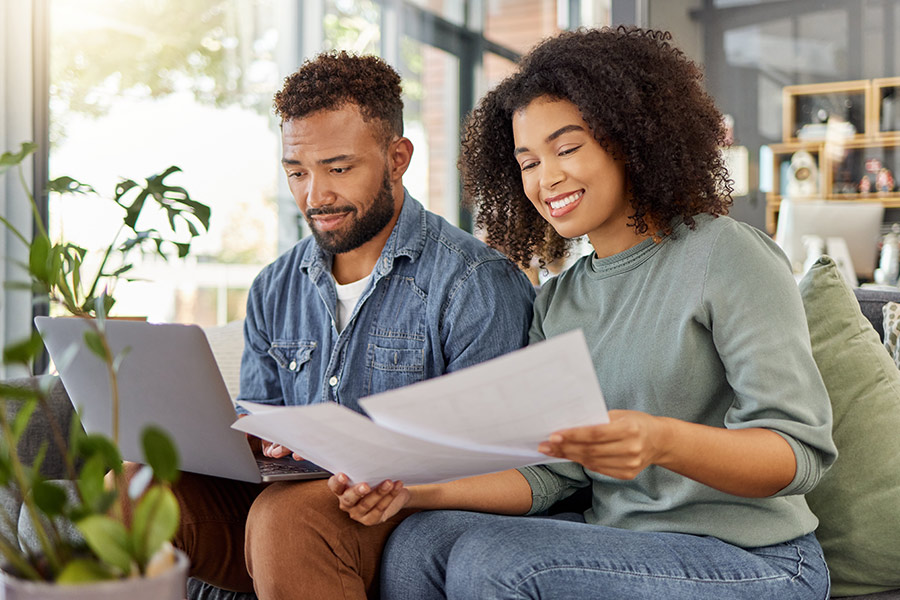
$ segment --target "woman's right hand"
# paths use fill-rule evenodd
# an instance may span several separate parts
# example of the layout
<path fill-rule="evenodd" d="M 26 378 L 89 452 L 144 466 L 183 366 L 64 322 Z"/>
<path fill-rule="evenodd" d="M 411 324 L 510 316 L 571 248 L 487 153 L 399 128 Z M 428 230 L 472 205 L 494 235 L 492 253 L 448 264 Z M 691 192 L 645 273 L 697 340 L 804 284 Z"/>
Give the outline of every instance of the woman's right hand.
<path fill-rule="evenodd" d="M 365 525 L 374 525 L 384 522 L 398 513 L 410 501 L 410 491 L 404 487 L 403 482 L 386 480 L 373 488 L 366 483 L 351 485 L 349 478 L 344 473 L 337 473 L 328 479 L 328 488 L 339 498 L 339 507 L 356 521 Z"/>

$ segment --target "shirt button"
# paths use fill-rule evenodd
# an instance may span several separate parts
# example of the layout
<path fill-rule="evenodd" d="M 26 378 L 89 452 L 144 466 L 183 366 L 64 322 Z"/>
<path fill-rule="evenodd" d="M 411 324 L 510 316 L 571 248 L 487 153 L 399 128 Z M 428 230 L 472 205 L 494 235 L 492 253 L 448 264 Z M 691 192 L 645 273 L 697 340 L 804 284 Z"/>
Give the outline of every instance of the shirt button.
<path fill-rule="evenodd" d="M 297 369 L 297 365 L 296 361 L 291 361 L 289 365 L 289 370 L 294 371 Z"/>
<path fill-rule="evenodd" d="M 331 387 L 335 387 L 338 383 L 338 379 L 336 376 L 332 376 L 329 380 L 329 384 Z"/>

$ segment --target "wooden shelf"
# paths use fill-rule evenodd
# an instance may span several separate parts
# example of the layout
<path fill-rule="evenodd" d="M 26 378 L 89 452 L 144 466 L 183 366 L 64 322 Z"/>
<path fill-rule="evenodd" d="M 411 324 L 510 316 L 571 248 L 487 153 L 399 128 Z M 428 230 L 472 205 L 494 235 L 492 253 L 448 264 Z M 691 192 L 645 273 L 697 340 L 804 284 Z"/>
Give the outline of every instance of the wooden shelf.
<path fill-rule="evenodd" d="M 878 201 L 890 208 L 900 207 L 900 77 L 792 86 L 783 87 L 783 143 L 771 144 L 773 182 L 772 191 L 767 194 L 766 229 L 774 235 L 780 204 L 789 183 L 786 179 L 794 153 L 808 151 L 815 160 L 818 171 L 814 193 L 806 198 L 842 201 Z M 885 182 L 885 175 L 878 179 L 879 169 L 888 169 L 894 180 L 890 190 L 879 190 L 877 184 Z M 866 192 L 863 178 L 867 178 L 870 191 Z M 842 123 L 852 123 L 852 129 Z M 806 139 L 810 134 L 815 139 Z"/>

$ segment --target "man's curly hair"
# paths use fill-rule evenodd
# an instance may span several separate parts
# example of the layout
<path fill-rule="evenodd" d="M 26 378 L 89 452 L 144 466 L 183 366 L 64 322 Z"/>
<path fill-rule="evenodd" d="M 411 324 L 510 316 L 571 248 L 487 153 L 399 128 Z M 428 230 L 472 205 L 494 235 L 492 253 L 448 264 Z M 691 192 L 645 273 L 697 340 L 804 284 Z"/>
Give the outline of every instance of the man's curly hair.
<path fill-rule="evenodd" d="M 583 29 L 564 33 L 541 42 L 523 58 L 516 72 L 487 94 L 468 118 L 463 136 L 460 163 L 466 200 L 476 208 L 475 226 L 485 231 L 489 243 L 505 251 L 513 261 L 526 267 L 536 255 L 543 265 L 566 255 L 569 241 L 561 237 L 536 211 L 524 193 L 520 169 L 514 157 L 512 115 L 540 96 L 567 100 L 576 105 L 598 141 L 609 152 L 624 160 L 628 190 L 635 213 L 629 224 L 639 234 L 668 235 L 679 219 L 693 229 L 695 216 L 702 213 L 725 215 L 731 203 L 732 186 L 720 150 L 726 139 L 722 116 L 701 84 L 702 74 L 698 67 L 670 43 L 670 33 L 622 26 L 615 29 Z"/>
<path fill-rule="evenodd" d="M 320 110 L 338 110 L 348 103 L 357 105 L 365 121 L 376 121 L 380 138 L 387 143 L 396 136 L 403 136 L 403 103 L 401 99 L 401 78 L 395 69 L 376 56 L 357 56 L 342 51 L 323 53 L 305 62 L 297 71 L 286 78 L 284 87 L 274 95 L 274 108 L 276 115 L 284 121 L 305 117 Z"/>

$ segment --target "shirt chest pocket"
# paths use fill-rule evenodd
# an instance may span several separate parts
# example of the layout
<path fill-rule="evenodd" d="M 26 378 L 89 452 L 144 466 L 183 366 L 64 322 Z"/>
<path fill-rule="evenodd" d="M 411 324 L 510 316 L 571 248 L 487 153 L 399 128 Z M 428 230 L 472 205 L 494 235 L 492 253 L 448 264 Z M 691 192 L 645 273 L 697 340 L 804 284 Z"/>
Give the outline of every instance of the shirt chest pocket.
<path fill-rule="evenodd" d="M 366 395 L 373 394 L 415 383 L 424 379 L 424 351 L 422 347 L 407 348 L 386 347 L 370 343 L 367 350 L 370 375 L 368 382 L 368 389 Z"/>
<path fill-rule="evenodd" d="M 279 366 L 279 376 L 286 400 L 290 404 L 289 399 L 293 399 L 297 404 L 305 404 L 309 402 L 310 394 L 312 361 L 317 345 L 316 341 L 291 341 L 275 340 L 269 348 L 268 353 Z"/>

